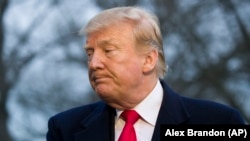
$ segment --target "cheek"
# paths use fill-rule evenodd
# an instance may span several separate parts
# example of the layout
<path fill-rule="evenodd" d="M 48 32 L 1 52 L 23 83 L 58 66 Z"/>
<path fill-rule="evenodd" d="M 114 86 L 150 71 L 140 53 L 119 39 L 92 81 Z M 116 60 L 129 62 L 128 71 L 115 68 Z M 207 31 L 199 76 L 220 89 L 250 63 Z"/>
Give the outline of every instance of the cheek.
<path fill-rule="evenodd" d="M 142 72 L 141 67 L 140 68 L 139 64 L 137 64 L 134 62 L 132 62 L 132 63 L 124 65 L 118 69 L 119 73 L 118 71 L 119 75 L 121 75 L 125 81 L 126 80 L 136 79 L 141 76 Z"/>

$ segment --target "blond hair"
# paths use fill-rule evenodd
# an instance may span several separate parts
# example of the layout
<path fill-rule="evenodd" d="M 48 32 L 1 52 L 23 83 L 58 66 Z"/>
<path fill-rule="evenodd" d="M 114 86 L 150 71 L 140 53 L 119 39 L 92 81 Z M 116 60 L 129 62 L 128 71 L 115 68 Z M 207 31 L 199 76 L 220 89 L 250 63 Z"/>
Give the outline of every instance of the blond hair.
<path fill-rule="evenodd" d="M 118 25 L 121 23 L 125 23 L 123 22 L 130 24 L 133 28 L 133 32 L 135 39 L 136 44 L 140 46 L 141 47 L 148 47 L 143 49 L 149 50 L 156 49 L 158 52 L 158 61 L 156 65 L 156 70 L 158 77 L 163 78 L 167 71 L 167 67 L 165 63 L 164 51 L 163 50 L 162 37 L 159 24 L 159 20 L 158 19 L 154 14 L 150 13 L 139 7 L 125 6 L 127 7 L 117 7 L 105 10 L 100 13 L 94 17 L 88 22 L 86 26 L 81 29 L 79 33 L 82 34 L 86 34 L 100 30 L 104 28 L 109 27 L 113 25 Z"/>

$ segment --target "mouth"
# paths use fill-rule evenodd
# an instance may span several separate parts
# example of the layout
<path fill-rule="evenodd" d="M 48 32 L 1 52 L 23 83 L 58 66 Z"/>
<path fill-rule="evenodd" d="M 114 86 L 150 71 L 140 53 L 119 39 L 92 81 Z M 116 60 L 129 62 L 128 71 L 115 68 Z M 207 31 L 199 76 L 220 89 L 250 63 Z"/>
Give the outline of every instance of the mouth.
<path fill-rule="evenodd" d="M 93 76 L 92 79 L 92 81 L 96 84 L 102 83 L 103 82 L 107 79 L 109 78 L 106 76 Z"/>

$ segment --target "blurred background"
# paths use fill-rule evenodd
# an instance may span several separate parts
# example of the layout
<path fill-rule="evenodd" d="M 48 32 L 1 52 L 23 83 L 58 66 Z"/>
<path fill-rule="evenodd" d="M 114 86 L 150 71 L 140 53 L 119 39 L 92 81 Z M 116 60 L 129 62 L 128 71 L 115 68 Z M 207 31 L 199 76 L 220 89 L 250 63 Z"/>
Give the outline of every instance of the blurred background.
<path fill-rule="evenodd" d="M 185 96 L 216 101 L 237 108 L 249 124 L 250 120 L 250 7 L 250 0 L 244 0 L 124 0 L 76 0 L 72 1 L 66 0 L 0 0 L 0 141 L 45 141 L 48 118 L 57 113 L 70 108 L 90 103 L 98 99 L 89 85 L 87 74 L 86 58 L 83 48 L 85 37 L 80 37 L 76 34 L 87 21 L 101 10 L 117 6 L 139 5 L 155 13 L 159 17 L 163 35 L 164 49 L 169 69 L 165 79 L 176 91 Z"/>

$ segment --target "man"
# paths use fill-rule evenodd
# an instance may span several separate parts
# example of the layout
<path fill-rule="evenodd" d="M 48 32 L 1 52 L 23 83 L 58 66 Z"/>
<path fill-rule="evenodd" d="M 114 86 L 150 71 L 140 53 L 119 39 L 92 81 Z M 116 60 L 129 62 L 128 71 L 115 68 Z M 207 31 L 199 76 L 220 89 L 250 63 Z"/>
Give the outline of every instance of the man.
<path fill-rule="evenodd" d="M 108 141 L 117 140 L 121 141 L 123 137 L 133 137 L 133 139 L 124 139 L 129 140 L 147 141 L 151 140 L 156 141 L 160 140 L 160 125 L 167 124 L 244 124 L 244 121 L 238 111 L 224 105 L 213 102 L 182 97 L 169 88 L 163 78 L 167 70 L 164 56 L 161 33 L 159 27 L 158 20 L 156 16 L 138 7 L 118 7 L 105 10 L 91 19 L 87 25 L 79 32 L 86 35 L 86 41 L 85 48 L 88 59 L 89 78 L 90 84 L 102 101 L 69 110 L 53 116 L 49 121 L 49 127 L 47 135 L 47 141 Z M 134 114 L 127 117 L 136 116 L 134 123 L 127 124 L 126 118 L 124 112 Z M 128 127 L 134 133 L 125 135 Z"/>

